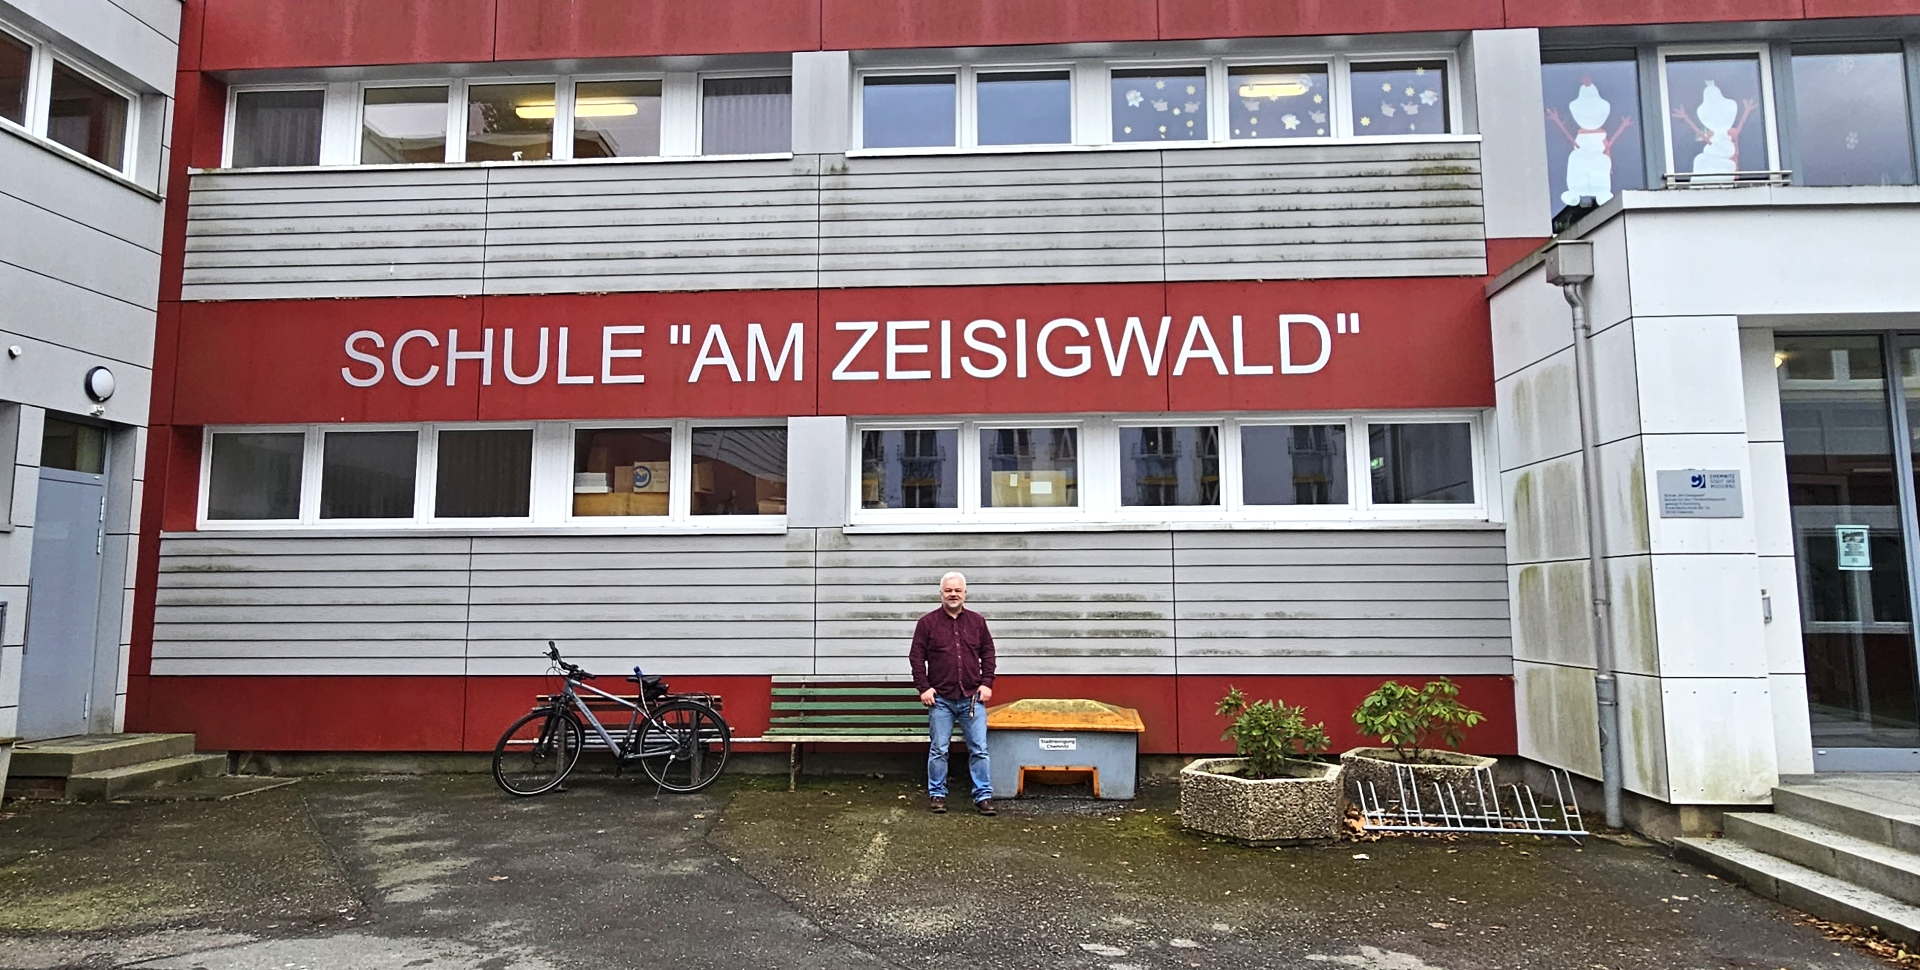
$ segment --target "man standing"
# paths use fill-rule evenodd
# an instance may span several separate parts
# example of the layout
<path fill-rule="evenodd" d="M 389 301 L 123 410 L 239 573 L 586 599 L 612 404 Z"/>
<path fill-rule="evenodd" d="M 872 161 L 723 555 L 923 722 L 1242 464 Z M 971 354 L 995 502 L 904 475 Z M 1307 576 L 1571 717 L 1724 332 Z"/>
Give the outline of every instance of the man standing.
<path fill-rule="evenodd" d="M 965 576 L 951 571 L 941 578 L 941 607 L 919 618 L 912 639 L 909 657 L 915 686 L 929 712 L 928 794 L 930 811 L 944 814 L 948 780 L 948 753 L 955 722 L 960 724 L 968 751 L 973 802 L 980 814 L 992 816 L 990 768 L 987 749 L 986 706 L 991 701 L 996 662 L 993 639 L 981 614 L 964 608 L 967 592 Z"/>

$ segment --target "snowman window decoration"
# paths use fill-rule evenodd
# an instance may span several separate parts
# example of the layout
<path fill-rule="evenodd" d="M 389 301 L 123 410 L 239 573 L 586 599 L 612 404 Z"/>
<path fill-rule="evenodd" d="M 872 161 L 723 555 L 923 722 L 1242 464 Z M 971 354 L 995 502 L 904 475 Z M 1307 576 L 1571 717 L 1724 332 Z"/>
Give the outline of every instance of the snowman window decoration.
<path fill-rule="evenodd" d="M 1592 198 L 1596 204 L 1604 204 L 1614 196 L 1612 184 L 1613 169 L 1612 148 L 1634 122 L 1631 117 L 1622 117 L 1611 134 L 1607 129 L 1612 107 L 1601 95 L 1591 77 L 1583 77 L 1577 95 L 1568 105 L 1568 112 L 1577 130 L 1554 108 L 1547 108 L 1546 116 L 1565 136 L 1572 146 L 1566 162 L 1565 189 L 1561 196 L 1562 203 L 1569 206 L 1578 205 L 1583 198 Z"/>
<path fill-rule="evenodd" d="M 1673 116 L 1691 129 L 1702 146 L 1692 161 L 1691 173 L 1711 176 L 1692 180 L 1696 182 L 1721 182 L 1733 180 L 1733 173 L 1741 171 L 1739 141 L 1740 133 L 1759 106 L 1756 100 L 1746 99 L 1737 104 L 1722 93 L 1716 81 L 1709 79 L 1704 82 L 1701 99 L 1692 117 L 1685 107 L 1675 108 Z"/>

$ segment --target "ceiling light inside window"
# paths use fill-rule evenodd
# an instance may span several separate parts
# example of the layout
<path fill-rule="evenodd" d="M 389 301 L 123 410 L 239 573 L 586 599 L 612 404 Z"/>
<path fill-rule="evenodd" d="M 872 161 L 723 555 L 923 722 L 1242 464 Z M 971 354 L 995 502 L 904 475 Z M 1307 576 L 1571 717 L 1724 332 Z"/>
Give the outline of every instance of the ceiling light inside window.
<path fill-rule="evenodd" d="M 1266 75 L 1249 77 L 1242 81 L 1238 89 L 1238 96 L 1245 98 L 1262 98 L 1273 99 L 1303 95 L 1310 90 L 1311 81 L 1307 75 Z"/>
<path fill-rule="evenodd" d="M 574 114 L 579 118 L 608 117 L 627 117 L 637 115 L 640 107 L 630 99 L 618 98 L 583 98 L 576 102 Z M 549 102 L 538 102 L 516 106 L 515 113 L 519 118 L 532 120 L 553 119 L 556 113 L 556 106 Z"/>

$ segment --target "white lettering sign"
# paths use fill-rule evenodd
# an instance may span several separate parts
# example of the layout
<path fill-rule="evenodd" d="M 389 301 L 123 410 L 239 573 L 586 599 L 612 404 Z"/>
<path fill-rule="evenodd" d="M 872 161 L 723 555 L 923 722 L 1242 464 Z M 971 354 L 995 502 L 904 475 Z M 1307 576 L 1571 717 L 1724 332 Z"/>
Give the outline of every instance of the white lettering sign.
<path fill-rule="evenodd" d="M 1357 313 L 1337 313 L 1337 327 L 1319 315 L 1290 313 L 1256 318 L 1235 314 L 1218 322 L 1228 330 L 1218 334 L 1208 317 L 1194 314 L 1180 330 L 1178 348 L 1169 354 L 1176 318 L 1163 314 L 1156 323 L 1135 315 L 1124 319 L 1056 317 L 1030 328 L 1028 319 L 931 319 L 834 321 L 831 333 L 851 335 L 825 377 L 834 382 L 1026 379 L 1034 362 L 1042 374 L 1056 379 L 1160 377 L 1170 361 L 1170 376 L 1266 377 L 1320 373 L 1331 364 L 1337 333 L 1343 341 L 1359 333 Z M 661 357 L 651 349 L 663 331 L 670 347 L 695 347 L 694 324 L 482 328 L 444 333 L 413 328 L 396 334 L 360 329 L 345 337 L 339 374 L 348 386 L 371 389 L 391 379 L 405 386 L 493 384 L 496 371 L 512 386 L 646 384 L 651 370 L 668 367 L 683 374 L 688 384 L 804 382 L 808 356 L 806 323 L 793 321 L 785 330 L 750 321 L 743 326 L 708 323 L 692 357 Z M 583 330 L 583 362 L 572 356 L 575 329 Z M 598 368 L 591 361 L 597 328 Z M 1264 351 L 1256 336 L 1268 326 Z"/>
<path fill-rule="evenodd" d="M 1065 738 L 1055 738 L 1043 737 L 1038 739 L 1039 748 L 1043 751 L 1077 751 L 1077 739 L 1069 737 Z"/>

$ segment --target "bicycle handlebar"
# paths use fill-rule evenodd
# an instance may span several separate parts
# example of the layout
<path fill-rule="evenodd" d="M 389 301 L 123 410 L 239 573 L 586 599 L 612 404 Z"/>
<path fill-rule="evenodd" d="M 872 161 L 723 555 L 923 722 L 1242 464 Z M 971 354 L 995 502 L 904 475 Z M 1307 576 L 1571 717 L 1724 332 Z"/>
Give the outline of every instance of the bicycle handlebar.
<path fill-rule="evenodd" d="M 592 680 L 597 679 L 595 675 L 574 664 L 568 662 L 562 659 L 554 641 L 549 641 L 548 658 L 556 665 L 560 667 L 565 674 L 571 678 L 582 680 Z"/>

